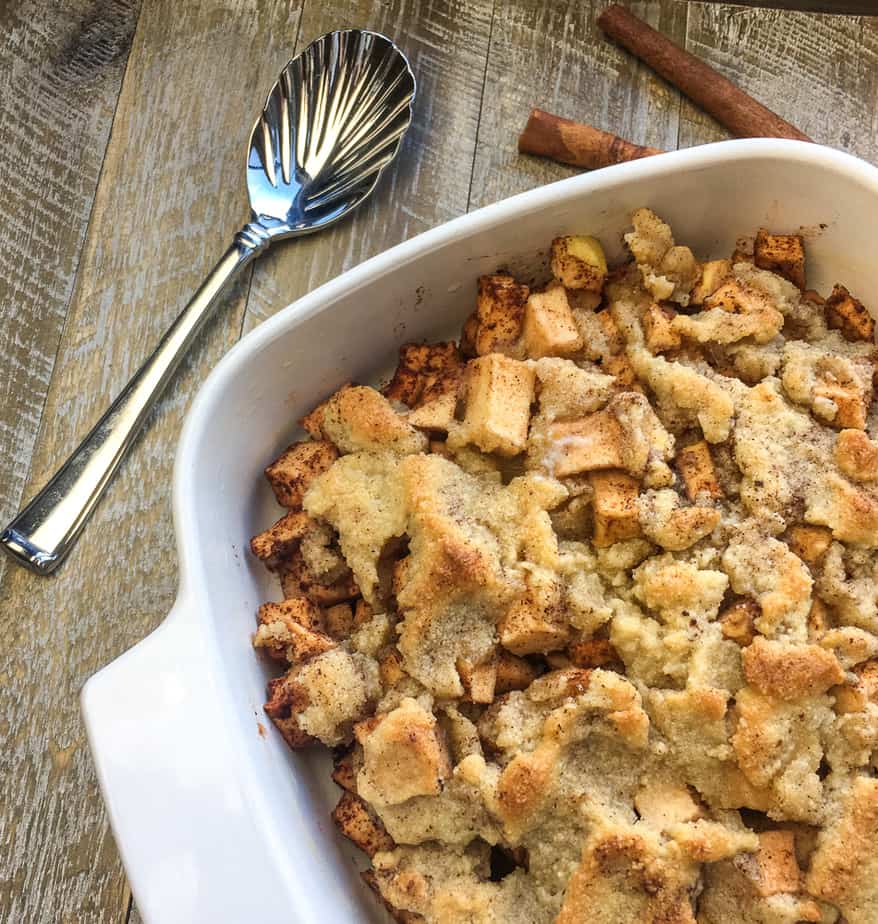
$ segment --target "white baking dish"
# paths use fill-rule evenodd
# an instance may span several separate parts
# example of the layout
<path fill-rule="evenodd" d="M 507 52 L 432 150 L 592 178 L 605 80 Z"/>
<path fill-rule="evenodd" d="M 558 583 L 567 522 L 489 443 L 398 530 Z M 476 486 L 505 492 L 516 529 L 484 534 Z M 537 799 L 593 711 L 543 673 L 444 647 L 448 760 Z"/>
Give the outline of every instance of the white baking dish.
<path fill-rule="evenodd" d="M 838 279 L 868 303 L 878 295 L 878 227 L 878 170 L 845 154 L 802 143 L 752 139 L 711 145 L 611 168 L 531 191 L 439 227 L 368 261 L 290 306 L 246 337 L 220 363 L 195 399 L 182 436 L 175 469 L 174 508 L 181 576 L 178 600 L 161 628 L 87 682 L 82 701 L 91 745 L 114 832 L 141 912 L 147 924 L 236 924 L 240 922 L 320 924 L 384 919 L 357 878 L 352 852 L 340 844 L 327 815 L 337 793 L 327 778 L 325 758 L 292 753 L 261 713 L 267 670 L 249 647 L 256 606 L 279 593 L 272 580 L 247 552 L 247 539 L 280 515 L 260 471 L 296 433 L 295 420 L 345 380 L 368 380 L 388 366 L 401 342 L 444 334 L 473 308 L 476 276 L 506 266 L 526 276 L 542 274 L 547 244 L 558 233 L 585 232 L 600 236 L 612 260 L 622 256 L 621 236 L 633 208 L 648 204 L 671 223 L 678 239 L 705 255 L 728 255 L 737 236 L 763 225 L 782 232 L 805 227 L 809 254 L 809 284 L 824 292 Z"/>

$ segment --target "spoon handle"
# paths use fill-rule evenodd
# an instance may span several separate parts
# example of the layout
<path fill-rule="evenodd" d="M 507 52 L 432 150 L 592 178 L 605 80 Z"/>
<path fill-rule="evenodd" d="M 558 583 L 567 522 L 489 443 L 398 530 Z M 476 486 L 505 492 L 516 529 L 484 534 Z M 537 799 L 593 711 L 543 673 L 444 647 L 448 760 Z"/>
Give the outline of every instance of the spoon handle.
<path fill-rule="evenodd" d="M 165 334 L 153 353 L 144 363 L 85 438 L 46 485 L 9 524 L 0 535 L 0 543 L 15 561 L 42 575 L 50 574 L 68 553 L 177 366 L 222 294 L 236 274 L 267 246 L 268 238 L 263 228 L 254 223 L 241 230 L 231 245 Z"/>

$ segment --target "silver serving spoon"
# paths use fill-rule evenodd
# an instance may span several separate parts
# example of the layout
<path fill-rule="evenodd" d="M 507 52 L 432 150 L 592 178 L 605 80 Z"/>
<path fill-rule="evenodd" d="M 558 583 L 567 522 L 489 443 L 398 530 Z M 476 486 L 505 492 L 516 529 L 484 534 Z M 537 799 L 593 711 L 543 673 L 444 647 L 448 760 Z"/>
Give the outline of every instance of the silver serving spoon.
<path fill-rule="evenodd" d="M 316 40 L 287 64 L 271 92 L 251 134 L 247 167 L 247 180 L 251 218 L 162 339 L 158 347 L 63 466 L 0 535 L 0 542 L 16 561 L 43 575 L 52 572 L 68 553 L 147 416 L 189 346 L 234 276 L 275 240 L 311 233 L 333 224 L 365 200 L 373 190 L 383 169 L 394 159 L 411 120 L 416 83 L 406 58 L 388 38 L 368 31 L 349 30 L 330 33 Z"/>

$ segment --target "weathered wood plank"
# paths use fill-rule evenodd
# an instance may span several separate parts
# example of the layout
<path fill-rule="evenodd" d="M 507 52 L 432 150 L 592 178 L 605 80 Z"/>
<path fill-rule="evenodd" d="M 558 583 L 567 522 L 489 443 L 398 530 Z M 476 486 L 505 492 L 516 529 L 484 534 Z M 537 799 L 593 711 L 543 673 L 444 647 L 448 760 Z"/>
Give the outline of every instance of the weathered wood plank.
<path fill-rule="evenodd" d="M 300 11 L 287 1 L 230 0 L 204 4 L 181 4 L 168 0 L 146 0 L 132 49 L 63 338 L 53 375 L 27 493 L 32 493 L 81 437 L 152 346 L 246 216 L 243 173 L 245 143 L 264 94 L 295 43 Z M 124 921 L 129 896 L 93 774 L 79 715 L 78 692 L 86 678 L 153 628 L 173 603 L 176 575 L 169 500 L 172 461 L 182 415 L 202 377 L 238 335 L 247 285 L 243 285 L 200 340 L 64 568 L 50 580 L 10 567 L 0 584 L 0 799 L 2 807 L 0 907 L 11 921 L 41 924 Z"/>
<path fill-rule="evenodd" d="M 400 157 L 381 181 L 372 198 L 354 216 L 327 233 L 274 249 L 254 270 L 245 326 L 246 330 L 345 269 L 409 237 L 466 211 L 492 9 L 489 0 L 338 0 L 332 4 L 309 0 L 304 9 L 299 48 L 330 28 L 365 27 L 389 34 L 408 55 L 418 80 L 414 122 L 404 142 Z"/>
<path fill-rule="evenodd" d="M 637 143 L 672 149 L 676 144 L 679 97 L 624 51 L 606 41 L 594 21 L 609 3 L 602 0 L 546 4 L 536 0 L 521 0 L 504 8 L 493 29 L 470 205 L 474 208 L 575 173 L 575 169 L 517 153 L 517 136 L 525 125 L 530 108 L 537 107 L 614 132 Z M 686 5 L 667 0 L 657 3 L 630 3 L 631 10 L 675 40 L 682 41 L 685 33 Z"/>
<path fill-rule="evenodd" d="M 878 96 L 878 17 L 851 17 L 807 14 L 698 3 L 691 4 L 686 47 L 818 141 L 873 161 L 878 160 L 878 123 L 875 118 L 875 101 Z M 679 147 L 726 138 L 726 132 L 702 112 L 684 100 L 681 116 Z"/>
<path fill-rule="evenodd" d="M 257 101 L 294 45 L 299 15 L 279 1 L 225 0 L 198 5 L 146 0 L 61 350 L 28 490 L 33 492 L 80 437 L 199 280 L 243 212 L 240 153 Z M 122 921 L 128 896 L 87 757 L 75 695 L 84 678 L 155 625 L 172 601 L 175 577 L 168 499 L 171 463 L 181 415 L 205 370 L 238 334 L 247 284 L 197 348 L 65 569 L 48 583 L 16 570 L 0 580 L 0 736 L 8 742 L 0 762 L 0 907 L 13 921 Z M 350 264 L 462 211 L 571 172 L 515 153 L 515 139 L 529 107 L 537 104 L 667 148 L 709 139 L 716 128 L 689 111 L 678 127 L 678 95 L 597 35 L 592 22 L 605 3 L 540 5 L 534 0 L 498 1 L 495 16 L 488 0 L 354 0 L 323 4 L 309 0 L 298 46 L 328 28 L 364 24 L 393 34 L 412 55 L 422 92 L 408 153 L 362 213 L 330 234 L 279 249 L 257 268 L 245 324 L 247 328 Z M 812 19 L 722 6 L 690 5 L 689 46 L 818 138 L 845 146 L 844 129 L 850 130 L 849 149 L 874 159 L 876 123 L 868 102 L 876 99 L 876 20 L 819 19 L 819 39 L 806 34 Z M 686 6 L 670 1 L 633 7 L 679 42 L 686 36 Z M 798 82 L 795 100 L 788 99 L 788 67 L 777 68 L 786 56 Z M 200 172 L 197 155 L 208 144 L 218 148 Z M 470 174 L 480 110 L 481 123 L 471 197 Z M 820 112 L 814 114 L 807 80 L 815 81 Z M 63 261 L 78 251 L 62 242 L 57 249 Z M 63 148 L 64 138 L 50 140 L 53 152 Z M 480 105 L 487 57 L 488 88 Z"/>
<path fill-rule="evenodd" d="M 0 375 L 0 523 L 5 523 L 18 507 L 28 470 L 101 166 L 141 0 L 119 0 L 113 3 L 78 0 L 63 4 L 28 0 L 0 5 L 0 151 Z M 0 561 L 0 575 L 6 567 L 6 561 Z"/>

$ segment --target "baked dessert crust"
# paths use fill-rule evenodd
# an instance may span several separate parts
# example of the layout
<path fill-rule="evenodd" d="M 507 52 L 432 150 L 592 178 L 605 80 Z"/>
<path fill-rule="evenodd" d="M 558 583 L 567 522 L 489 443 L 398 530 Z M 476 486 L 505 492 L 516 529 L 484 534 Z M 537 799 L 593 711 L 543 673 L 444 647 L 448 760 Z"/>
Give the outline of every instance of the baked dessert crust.
<path fill-rule="evenodd" d="M 365 878 L 396 920 L 410 924 L 568 924 L 575 922 L 690 924 L 834 922 L 878 924 L 878 441 L 873 403 L 874 327 L 863 304 L 840 284 L 826 300 L 806 289 L 806 245 L 799 235 L 758 230 L 754 252 L 701 263 L 657 214 L 641 208 L 632 217 L 629 263 L 610 269 L 596 238 L 569 235 L 552 242 L 549 283 L 524 285 L 503 271 L 479 280 L 476 306 L 457 343 L 405 344 L 394 376 L 382 391 L 348 383 L 302 420 L 312 440 L 292 444 L 265 471 L 285 516 L 251 542 L 254 554 L 281 577 L 284 600 L 260 606 L 254 645 L 286 673 L 270 682 L 267 712 L 291 747 L 336 747 L 334 778 L 344 791 L 333 820 L 373 862 Z"/>

